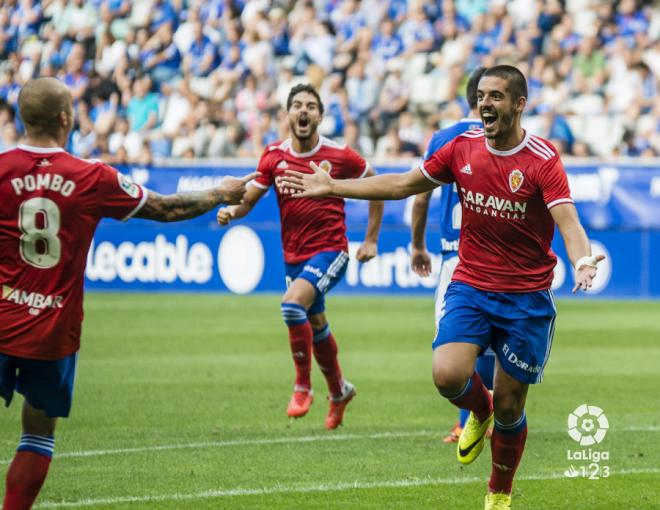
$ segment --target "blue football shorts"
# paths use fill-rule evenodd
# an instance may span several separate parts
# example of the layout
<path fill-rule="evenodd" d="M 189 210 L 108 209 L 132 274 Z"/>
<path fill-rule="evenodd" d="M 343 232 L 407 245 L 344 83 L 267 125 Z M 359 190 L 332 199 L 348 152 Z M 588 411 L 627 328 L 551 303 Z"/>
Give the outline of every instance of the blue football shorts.
<path fill-rule="evenodd" d="M 482 349 L 482 353 L 490 346 L 496 354 L 500 364 L 507 374 L 520 382 L 532 384 L 541 382 L 544 369 L 549 358 L 555 326 L 556 310 L 551 290 L 515 293 L 506 293 L 482 291 L 462 282 L 452 282 L 447 290 L 433 345 L 434 349 L 446 343 L 463 342 L 479 345 Z"/>
<path fill-rule="evenodd" d="M 297 264 L 291 264 L 285 263 L 285 276 L 287 288 L 297 278 L 302 278 L 310 282 L 316 288 L 316 297 L 313 303 L 309 309 L 307 314 L 317 314 L 325 311 L 325 294 L 337 284 L 345 274 L 348 264 L 349 257 L 346 252 L 340 250 L 338 251 L 327 251 L 318 253 L 307 260 Z"/>
<path fill-rule="evenodd" d="M 68 417 L 71 409 L 77 361 L 77 353 L 58 360 L 33 360 L 0 354 L 0 394 L 8 407 L 12 400 L 14 391 L 23 395 L 28 403 L 34 408 L 42 410 L 50 417 Z"/>

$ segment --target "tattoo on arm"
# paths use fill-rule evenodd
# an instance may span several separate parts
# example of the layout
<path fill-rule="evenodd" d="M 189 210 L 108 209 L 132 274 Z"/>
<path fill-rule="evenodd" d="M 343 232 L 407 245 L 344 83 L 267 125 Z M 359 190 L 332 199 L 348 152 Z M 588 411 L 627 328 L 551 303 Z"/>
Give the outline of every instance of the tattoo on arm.
<path fill-rule="evenodd" d="M 162 222 L 168 222 L 179 221 L 196 217 L 201 215 L 212 209 L 221 203 L 223 198 L 219 192 L 215 190 L 205 190 L 207 191 L 195 192 L 178 193 L 170 195 L 163 195 L 150 191 L 147 200 L 142 208 L 136 213 L 135 217 L 154 220 Z"/>

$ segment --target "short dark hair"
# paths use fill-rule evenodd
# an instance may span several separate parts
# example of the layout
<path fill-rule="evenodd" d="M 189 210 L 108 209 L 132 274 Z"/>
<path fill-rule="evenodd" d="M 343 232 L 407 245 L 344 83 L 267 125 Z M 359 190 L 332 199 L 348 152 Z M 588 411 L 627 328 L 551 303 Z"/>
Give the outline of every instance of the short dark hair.
<path fill-rule="evenodd" d="M 309 84 L 298 84 L 293 87 L 290 91 L 287 100 L 287 111 L 289 111 L 293 102 L 294 97 L 298 94 L 302 92 L 306 92 L 314 96 L 318 103 L 320 113 L 323 114 L 324 112 L 324 107 L 319 94 L 313 85 Z"/>
<path fill-rule="evenodd" d="M 527 100 L 528 94 L 527 83 L 525 77 L 519 69 L 510 65 L 496 65 L 486 70 L 482 75 L 482 77 L 492 76 L 507 80 L 507 88 L 514 101 L 523 96 Z"/>
<path fill-rule="evenodd" d="M 476 108 L 477 104 L 477 94 L 478 84 L 480 79 L 487 69 L 486 67 L 480 66 L 473 71 L 470 75 L 468 79 L 466 91 L 466 98 L 470 109 L 472 110 Z"/>

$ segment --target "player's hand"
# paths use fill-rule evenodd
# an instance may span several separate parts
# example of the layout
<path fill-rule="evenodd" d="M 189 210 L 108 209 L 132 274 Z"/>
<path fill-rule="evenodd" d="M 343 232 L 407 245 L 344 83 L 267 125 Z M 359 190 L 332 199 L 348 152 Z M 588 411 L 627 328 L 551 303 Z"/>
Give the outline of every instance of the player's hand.
<path fill-rule="evenodd" d="M 223 203 L 231 205 L 240 204 L 246 191 L 246 184 L 258 175 L 257 171 L 252 173 L 240 178 L 228 176 L 223 179 L 218 189 Z"/>
<path fill-rule="evenodd" d="M 217 213 L 217 221 L 219 225 L 225 226 L 229 224 L 235 217 L 235 206 L 230 206 L 228 207 L 220 208 Z"/>
<path fill-rule="evenodd" d="M 411 266 L 414 272 L 418 275 L 422 277 L 426 277 L 431 275 L 432 269 L 432 265 L 431 258 L 429 254 L 426 250 L 422 250 L 413 248 L 411 252 Z"/>
<path fill-rule="evenodd" d="M 575 280 L 575 285 L 571 292 L 575 293 L 578 290 L 586 291 L 593 286 L 593 280 L 597 273 L 597 267 L 594 265 L 605 259 L 605 255 L 597 255 L 593 257 L 595 264 L 593 265 L 584 264 L 576 269 Z"/>
<path fill-rule="evenodd" d="M 378 252 L 377 243 L 369 241 L 364 241 L 357 251 L 356 257 L 358 261 L 363 263 L 368 261 L 372 259 L 376 256 Z"/>
<path fill-rule="evenodd" d="M 278 186 L 281 193 L 290 194 L 297 198 L 304 197 L 320 197 L 332 195 L 332 184 L 333 180 L 330 175 L 313 162 L 311 162 L 309 167 L 313 170 L 312 174 L 303 173 L 292 170 L 286 170 L 285 174 L 279 181 Z"/>

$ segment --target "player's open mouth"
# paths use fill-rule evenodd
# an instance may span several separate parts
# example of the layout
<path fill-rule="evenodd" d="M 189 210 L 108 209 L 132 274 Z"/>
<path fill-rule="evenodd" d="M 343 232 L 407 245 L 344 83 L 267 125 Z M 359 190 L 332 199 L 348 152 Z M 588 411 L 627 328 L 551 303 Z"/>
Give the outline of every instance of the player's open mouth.
<path fill-rule="evenodd" d="M 482 115 L 482 121 L 484 125 L 485 129 L 486 128 L 492 127 L 495 123 L 497 119 L 497 115 L 493 112 L 482 112 L 481 117 Z"/>
<path fill-rule="evenodd" d="M 300 117 L 298 121 L 298 126 L 301 128 L 306 128 L 309 124 L 309 119 L 306 117 Z"/>

